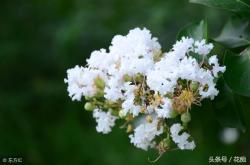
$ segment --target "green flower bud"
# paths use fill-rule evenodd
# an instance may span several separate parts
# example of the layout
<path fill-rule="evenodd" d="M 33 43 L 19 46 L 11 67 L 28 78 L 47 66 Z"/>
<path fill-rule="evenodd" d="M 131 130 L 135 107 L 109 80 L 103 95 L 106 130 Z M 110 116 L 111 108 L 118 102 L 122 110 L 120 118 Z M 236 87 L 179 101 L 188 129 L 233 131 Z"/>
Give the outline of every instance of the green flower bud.
<path fill-rule="evenodd" d="M 143 82 L 144 76 L 143 78 L 143 74 L 142 76 L 139 72 L 137 75 L 136 73 L 135 80 L 137 82 L 141 82 L 139 83 Z"/>
<path fill-rule="evenodd" d="M 95 86 L 99 89 L 101 89 L 101 90 L 105 88 L 105 83 L 103 79 L 99 77 L 96 77 L 94 81 Z"/>
<path fill-rule="evenodd" d="M 85 110 L 89 111 L 93 111 L 95 108 L 95 106 L 89 102 L 86 102 L 84 106 Z"/>
<path fill-rule="evenodd" d="M 169 137 L 168 138 L 164 138 L 163 141 L 164 145 L 167 147 L 169 147 L 171 143 L 171 141 Z"/>
<path fill-rule="evenodd" d="M 104 96 L 104 91 L 102 90 L 98 90 L 95 95 L 95 97 L 99 98 Z"/>
<path fill-rule="evenodd" d="M 175 118 L 178 114 L 179 113 L 175 110 L 173 110 L 170 112 L 170 116 L 171 118 Z"/>
<path fill-rule="evenodd" d="M 132 77 L 126 74 L 123 76 L 124 81 L 127 82 L 131 82 L 132 81 Z"/>
<path fill-rule="evenodd" d="M 130 123 L 127 127 L 127 128 L 126 132 L 129 133 L 133 131 L 133 127 Z"/>
<path fill-rule="evenodd" d="M 116 109 L 111 109 L 111 108 L 108 110 L 112 112 L 110 113 L 114 116 L 119 116 L 119 111 Z"/>
<path fill-rule="evenodd" d="M 199 83 L 194 81 L 192 81 L 190 85 L 190 89 L 193 91 L 197 91 L 199 87 Z"/>
<path fill-rule="evenodd" d="M 85 96 L 85 100 L 91 100 L 91 97 L 89 96 Z"/>
<path fill-rule="evenodd" d="M 125 115 L 124 111 L 120 110 L 119 113 L 119 117 L 121 118 L 125 118 L 126 114 Z"/>
<path fill-rule="evenodd" d="M 152 123 L 153 121 L 153 119 L 151 115 L 148 115 L 146 116 L 146 120 L 148 123 Z"/>
<path fill-rule="evenodd" d="M 189 112 L 186 112 L 181 115 L 181 120 L 183 123 L 187 123 L 191 121 L 191 116 Z"/>
<path fill-rule="evenodd" d="M 159 153 L 163 153 L 167 151 L 170 147 L 171 142 L 169 137 L 166 137 L 168 138 L 164 138 L 161 142 L 160 140 L 158 147 Z"/>

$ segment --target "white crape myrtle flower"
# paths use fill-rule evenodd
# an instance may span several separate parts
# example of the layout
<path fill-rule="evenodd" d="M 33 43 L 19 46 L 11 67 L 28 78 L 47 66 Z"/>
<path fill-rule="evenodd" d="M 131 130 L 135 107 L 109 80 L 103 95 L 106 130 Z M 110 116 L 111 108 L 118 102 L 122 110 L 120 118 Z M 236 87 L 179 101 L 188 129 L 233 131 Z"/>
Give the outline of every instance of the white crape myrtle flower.
<path fill-rule="evenodd" d="M 129 83 L 125 83 L 127 84 L 124 84 L 123 90 L 125 91 L 124 96 L 125 101 L 122 103 L 122 107 L 121 114 L 123 115 L 127 115 L 127 113 L 129 113 L 133 114 L 134 118 L 136 116 L 138 116 L 141 107 L 137 105 L 134 104 L 135 94 L 134 96 L 134 91 L 136 88 L 136 86 L 134 85 L 129 85 Z"/>
<path fill-rule="evenodd" d="M 137 126 L 134 130 L 134 134 L 133 135 L 129 135 L 131 142 L 132 143 L 138 148 L 140 148 L 144 150 L 148 150 L 149 147 L 153 147 L 155 144 L 153 141 L 155 137 L 163 133 L 163 127 L 160 127 L 158 130 L 157 126 L 158 120 L 155 118 L 154 118 L 152 123 L 149 123 L 145 121 Z"/>
<path fill-rule="evenodd" d="M 119 71 L 125 74 L 126 73 L 129 75 L 133 75 L 137 73 L 144 73 L 151 68 L 154 64 L 153 58 L 155 53 L 157 53 L 161 51 L 161 47 L 157 40 L 157 38 L 152 38 L 150 31 L 145 28 L 143 29 L 136 28 L 134 29 L 129 31 L 128 35 L 127 36 L 123 36 L 119 35 L 115 36 L 112 41 L 112 44 L 109 49 L 112 56 L 119 56 L 118 59 L 117 63 L 119 63 L 119 66 L 117 68 Z"/>
<path fill-rule="evenodd" d="M 105 80 L 105 76 L 104 75 L 101 71 L 87 68 L 81 67 L 78 66 L 78 65 L 73 68 L 67 70 L 67 79 L 63 80 L 68 84 L 68 90 L 67 88 L 70 98 L 71 96 L 73 101 L 74 100 L 80 101 L 82 96 L 84 95 L 87 96 L 91 96 L 95 94 L 96 90 L 96 88 L 94 84 L 94 79 L 99 77 Z"/>
<path fill-rule="evenodd" d="M 199 90 L 199 94 L 200 94 L 202 99 L 206 98 L 210 98 L 211 100 L 215 99 L 213 98 L 218 95 L 218 91 L 215 87 L 216 84 L 214 82 L 214 78 L 211 72 L 211 71 L 203 69 L 204 68 L 200 68 L 197 72 L 197 79 L 193 80 L 199 82 L 200 84 Z"/>
<path fill-rule="evenodd" d="M 164 56 L 162 60 L 156 63 L 153 69 L 147 72 L 146 77 L 147 75 L 147 83 L 151 89 L 152 89 L 159 92 L 159 93 L 163 95 L 169 92 L 173 92 L 177 82 L 178 77 L 177 76 L 177 69 L 179 62 L 179 60 L 174 55 L 170 54 L 164 54 Z"/>
<path fill-rule="evenodd" d="M 195 141 L 190 141 L 188 140 L 190 136 L 188 133 L 184 132 L 180 134 L 180 130 L 181 131 L 183 130 L 183 126 L 182 128 L 181 124 L 177 123 L 178 124 L 173 124 L 170 129 L 171 135 L 171 136 L 173 140 L 177 145 L 180 149 L 185 150 L 193 150 L 196 146 L 194 142 Z"/>
<path fill-rule="evenodd" d="M 121 63 L 120 70 L 121 74 L 122 73 L 133 76 L 134 75 L 137 73 L 141 73 L 144 74 L 155 65 L 154 64 L 153 58 L 138 58 L 132 59 L 133 57 L 129 58 L 124 59 Z"/>
<path fill-rule="evenodd" d="M 81 97 L 82 97 L 83 89 L 82 90 L 83 86 L 84 83 L 82 77 L 84 74 L 84 68 L 77 65 L 73 68 L 67 70 L 67 78 L 69 79 L 64 79 L 64 82 L 67 83 L 68 83 L 68 88 L 67 88 L 69 95 L 72 99 L 72 100 L 76 100 L 80 101 Z"/>
<path fill-rule="evenodd" d="M 117 54 L 123 57 L 135 57 L 133 58 L 140 57 L 144 57 L 144 58 L 148 57 L 152 57 L 153 53 L 160 50 L 161 48 L 160 44 L 158 43 L 157 38 L 152 38 L 150 31 L 145 28 L 143 29 L 136 28 L 134 29 L 129 31 L 128 35 L 124 36 L 118 35 L 114 37 L 111 43 L 112 44 L 109 49 L 112 54 Z"/>
<path fill-rule="evenodd" d="M 195 41 L 194 46 L 195 44 L 195 47 L 194 52 L 204 56 L 210 53 L 210 52 L 213 48 L 213 44 L 209 43 L 210 44 L 206 44 L 206 42 L 204 39 L 200 41 Z"/>
<path fill-rule="evenodd" d="M 190 53 L 188 52 L 193 51 L 193 49 L 194 39 L 186 37 L 182 37 L 181 40 L 177 41 L 173 46 L 173 48 L 172 48 L 174 52 L 175 52 L 179 59 L 181 59 L 187 54 L 185 53 Z"/>
<path fill-rule="evenodd" d="M 201 85 L 199 88 L 199 93 L 202 99 L 207 98 L 214 99 L 214 97 L 218 95 L 218 90 L 215 88 L 214 77 L 218 77 L 217 72 L 225 72 L 225 67 L 219 67 L 218 60 L 216 56 L 212 56 L 209 60 L 209 64 L 214 66 L 213 67 L 212 71 L 202 68 L 196 59 L 188 55 L 192 51 L 197 53 L 201 55 L 206 55 L 210 52 L 214 45 L 209 44 L 205 44 L 205 40 L 199 41 L 194 41 L 193 39 L 184 37 L 179 41 L 177 41 L 170 52 L 164 54 L 164 56 L 159 62 L 155 63 L 155 67 L 147 72 L 147 83 L 150 88 L 158 92 L 163 95 L 168 93 L 172 93 L 177 85 L 177 79 L 187 80 L 191 80 L 200 83 Z"/>
<path fill-rule="evenodd" d="M 104 133 L 102 134 L 106 134 L 110 132 L 111 132 L 111 128 L 115 125 L 115 120 L 118 118 L 114 116 L 112 116 L 110 111 L 106 112 L 102 111 L 98 109 L 95 109 L 93 112 L 93 116 L 96 120 L 97 124 L 96 128 L 97 132 Z"/>
<path fill-rule="evenodd" d="M 161 118 L 172 118 L 173 116 L 173 111 L 174 111 L 172 107 L 172 101 L 170 99 L 166 98 L 163 99 L 163 105 L 162 103 L 160 108 L 156 108 L 156 112 L 158 117 Z"/>
<path fill-rule="evenodd" d="M 117 76 L 118 77 L 113 77 L 109 78 L 109 82 L 108 80 L 104 90 L 105 94 L 104 97 L 109 100 L 114 101 L 115 101 L 123 97 L 122 93 L 121 89 L 122 91 L 122 82 L 121 78 Z"/>
<path fill-rule="evenodd" d="M 226 69 L 226 68 L 224 65 L 223 67 L 219 66 L 218 59 L 216 55 L 214 55 L 210 57 L 209 60 L 209 64 L 213 66 L 212 72 L 213 72 L 214 77 L 218 77 L 218 73 L 220 72 L 224 73 Z"/>
<path fill-rule="evenodd" d="M 200 94 L 202 99 L 206 98 L 210 98 L 211 100 L 215 99 L 213 98 L 218 95 L 219 91 L 215 88 L 215 84 L 213 83 L 209 83 L 207 84 L 208 88 L 207 90 L 204 90 L 205 86 L 201 86 L 199 89 L 199 94 Z"/>
<path fill-rule="evenodd" d="M 199 81 L 198 78 L 199 75 L 197 74 L 200 70 L 202 68 L 200 68 L 198 63 L 194 58 L 190 57 L 184 57 L 180 62 L 178 68 L 178 77 L 182 79 L 192 80 L 195 81 Z"/>
<path fill-rule="evenodd" d="M 199 93 L 203 99 L 205 98 L 209 98 L 213 99 L 218 94 L 218 90 L 215 87 L 214 78 L 211 72 L 211 71 L 200 68 L 199 65 L 195 59 L 191 57 L 186 57 L 181 60 L 178 71 L 179 77 L 182 79 L 191 80 L 197 82 L 199 82 L 201 85 L 199 89 Z M 207 87 L 207 88 L 205 91 L 204 88 Z"/>
<path fill-rule="evenodd" d="M 115 60 L 114 62 L 114 57 L 113 57 L 108 53 L 107 53 L 105 49 L 99 49 L 101 50 L 96 50 L 92 52 L 90 58 L 86 60 L 89 67 L 94 68 L 101 70 L 105 72 L 107 72 L 110 66 L 110 65 L 114 64 Z"/>
<path fill-rule="evenodd" d="M 112 57 L 112 60 L 107 60 L 110 62 L 106 62 L 109 66 L 107 73 L 110 75 L 107 84 L 104 91 L 105 93 L 105 98 L 110 100 L 115 101 L 122 98 L 121 87 L 123 86 L 122 81 L 124 75 L 130 75 L 132 76 L 138 73 L 146 74 L 144 73 L 153 67 L 154 63 L 153 59 L 154 53 L 160 52 L 161 47 L 159 43 L 157 42 L 157 38 L 152 38 L 150 31 L 145 28 L 142 30 L 138 28 L 129 31 L 128 36 L 123 36 L 119 35 L 115 36 L 112 41 L 112 44 L 109 49 L 110 51 L 109 56 Z M 106 57 L 105 51 L 101 51 L 102 53 Z M 132 102 L 132 97 L 130 97 L 130 102 Z M 126 102 L 129 103 L 129 100 Z M 139 108 L 135 107 L 137 109 Z"/>

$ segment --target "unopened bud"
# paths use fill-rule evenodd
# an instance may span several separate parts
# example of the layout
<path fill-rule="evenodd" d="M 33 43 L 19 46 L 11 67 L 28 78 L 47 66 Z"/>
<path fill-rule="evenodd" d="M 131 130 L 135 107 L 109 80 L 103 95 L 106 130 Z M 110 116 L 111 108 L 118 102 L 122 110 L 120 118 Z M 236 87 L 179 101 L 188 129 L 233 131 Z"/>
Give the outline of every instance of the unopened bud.
<path fill-rule="evenodd" d="M 170 147 L 170 144 L 171 142 L 169 138 L 165 138 L 161 141 L 160 142 L 158 146 L 159 152 L 162 153 L 166 152 Z"/>
<path fill-rule="evenodd" d="M 99 98 L 104 96 L 104 91 L 103 90 L 99 90 L 95 93 L 95 97 L 98 97 Z"/>
<path fill-rule="evenodd" d="M 84 106 L 85 110 L 89 111 L 93 111 L 95 107 L 93 106 L 94 105 L 89 102 L 87 102 L 87 104 L 86 102 Z"/>
<path fill-rule="evenodd" d="M 186 112 L 181 115 L 181 120 L 183 123 L 187 123 L 191 121 L 191 116 L 189 112 Z"/>
<path fill-rule="evenodd" d="M 135 79 L 136 82 L 143 82 L 143 77 L 144 79 L 143 75 L 139 74 L 136 74 Z"/>
<path fill-rule="evenodd" d="M 133 131 L 133 127 L 130 123 L 127 127 L 127 128 L 126 132 L 129 133 Z"/>
<path fill-rule="evenodd" d="M 199 87 L 199 83 L 194 81 L 192 81 L 190 85 L 190 89 L 193 91 L 197 91 Z"/>
<path fill-rule="evenodd" d="M 90 100 L 92 98 L 89 96 L 85 96 L 85 100 Z"/>
<path fill-rule="evenodd" d="M 148 123 L 152 123 L 153 121 L 153 119 L 151 115 L 148 115 L 146 116 L 146 120 Z"/>
<path fill-rule="evenodd" d="M 132 77 L 127 74 L 125 74 L 123 78 L 125 82 L 131 82 L 132 81 Z"/>
<path fill-rule="evenodd" d="M 119 116 L 120 118 L 124 118 L 126 115 L 124 111 L 120 110 L 119 112 Z"/>
<path fill-rule="evenodd" d="M 175 110 L 171 110 L 170 113 L 170 118 L 175 118 L 178 114 L 179 113 Z"/>
<path fill-rule="evenodd" d="M 144 107 L 143 106 L 140 110 L 141 113 L 145 113 L 146 112 L 146 108 Z"/>
<path fill-rule="evenodd" d="M 134 119 L 132 114 L 128 114 L 125 119 L 127 121 L 132 121 Z"/>
<path fill-rule="evenodd" d="M 105 85 L 105 83 L 103 79 L 99 77 L 96 77 L 94 81 L 95 86 L 99 89 L 104 89 Z"/>

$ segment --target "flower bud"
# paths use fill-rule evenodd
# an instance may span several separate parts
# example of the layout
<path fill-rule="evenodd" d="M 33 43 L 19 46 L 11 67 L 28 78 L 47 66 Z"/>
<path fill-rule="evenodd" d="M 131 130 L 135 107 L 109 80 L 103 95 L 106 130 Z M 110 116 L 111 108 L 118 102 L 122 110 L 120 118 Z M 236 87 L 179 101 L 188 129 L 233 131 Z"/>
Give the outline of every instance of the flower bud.
<path fill-rule="evenodd" d="M 161 50 L 157 51 L 154 51 L 153 54 L 153 60 L 156 62 L 160 61 L 163 55 Z"/>
<path fill-rule="evenodd" d="M 132 121 L 134 118 L 132 114 L 128 114 L 125 119 L 127 121 Z"/>
<path fill-rule="evenodd" d="M 194 81 L 192 81 L 190 85 L 190 89 L 193 91 L 197 91 L 199 87 L 199 83 Z"/>
<path fill-rule="evenodd" d="M 163 143 L 165 147 L 169 147 L 171 142 L 169 136 L 168 138 L 164 138 L 163 141 Z"/>
<path fill-rule="evenodd" d="M 140 110 L 141 113 L 145 113 L 146 112 L 146 108 L 144 107 L 143 106 Z"/>
<path fill-rule="evenodd" d="M 153 119 L 151 115 L 148 115 L 146 116 L 146 120 L 148 123 L 152 123 L 153 121 Z"/>
<path fill-rule="evenodd" d="M 92 98 L 89 96 L 85 96 L 85 100 L 90 100 Z"/>
<path fill-rule="evenodd" d="M 144 76 L 143 75 L 138 73 L 137 75 L 136 73 L 135 80 L 135 81 L 140 83 L 143 82 Z"/>
<path fill-rule="evenodd" d="M 186 112 L 181 115 L 181 120 L 183 123 L 187 123 L 191 121 L 191 116 L 189 112 Z"/>
<path fill-rule="evenodd" d="M 133 127 L 130 123 L 127 127 L 127 128 L 126 132 L 129 133 L 133 131 Z"/>
<path fill-rule="evenodd" d="M 99 89 L 104 89 L 105 85 L 105 83 L 103 79 L 99 77 L 96 77 L 94 81 L 95 86 Z"/>
<path fill-rule="evenodd" d="M 127 82 L 131 82 L 132 81 L 132 77 L 127 74 L 126 73 L 123 77 L 124 81 Z"/>
<path fill-rule="evenodd" d="M 124 118 L 126 115 L 124 111 L 120 110 L 119 112 L 119 116 L 120 118 Z"/>
<path fill-rule="evenodd" d="M 169 137 L 168 137 L 166 138 L 165 138 L 161 141 L 160 142 L 158 146 L 159 153 L 163 153 L 167 151 L 170 147 L 171 142 Z"/>
<path fill-rule="evenodd" d="M 104 91 L 103 90 L 99 90 L 95 93 L 95 97 L 98 97 L 96 98 L 100 97 L 99 98 L 105 96 L 104 95 Z"/>
<path fill-rule="evenodd" d="M 85 110 L 90 111 L 92 111 L 96 108 L 93 106 L 94 105 L 89 102 L 86 102 L 84 106 Z"/>
<path fill-rule="evenodd" d="M 170 113 L 170 118 L 175 118 L 178 114 L 179 113 L 175 110 L 171 110 Z"/>

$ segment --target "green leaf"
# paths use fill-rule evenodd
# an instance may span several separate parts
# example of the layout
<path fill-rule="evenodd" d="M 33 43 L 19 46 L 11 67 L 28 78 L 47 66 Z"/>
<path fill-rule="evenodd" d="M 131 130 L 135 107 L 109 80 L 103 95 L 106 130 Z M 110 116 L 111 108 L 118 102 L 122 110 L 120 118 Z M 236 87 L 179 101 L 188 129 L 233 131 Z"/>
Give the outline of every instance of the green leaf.
<path fill-rule="evenodd" d="M 231 127 L 237 128 L 245 132 L 245 124 L 243 112 L 244 108 L 241 101 L 241 96 L 239 96 L 233 92 L 227 84 L 222 80 L 219 82 L 222 88 L 219 88 L 220 93 L 219 94 L 215 99 L 213 102 L 213 105 L 214 109 L 217 119 L 222 126 Z"/>
<path fill-rule="evenodd" d="M 202 21 L 194 23 L 189 24 L 185 26 L 185 27 L 180 30 L 177 36 L 177 38 L 178 40 L 182 38 L 183 36 L 187 37 L 191 37 L 197 40 L 207 39 L 208 34 L 207 29 L 207 22 L 203 20 Z"/>
<path fill-rule="evenodd" d="M 250 5 L 243 0 L 189 0 L 189 2 L 199 4 L 205 5 L 206 6 L 215 8 L 222 9 L 237 13 L 243 16 L 249 16 L 250 12 Z"/>
<path fill-rule="evenodd" d="M 248 47 L 239 55 L 235 55 L 235 54 L 229 51 L 226 51 L 225 55 L 224 64 L 226 67 L 226 72 L 224 73 L 224 77 L 226 82 L 228 85 L 233 91 L 234 92 L 240 95 L 250 97 L 250 47 Z"/>
<path fill-rule="evenodd" d="M 243 46 L 250 45 L 250 31 L 249 22 L 237 19 L 234 18 L 229 20 L 224 27 L 220 35 L 216 38 L 214 40 L 220 43 L 229 48 L 235 48 Z"/>

